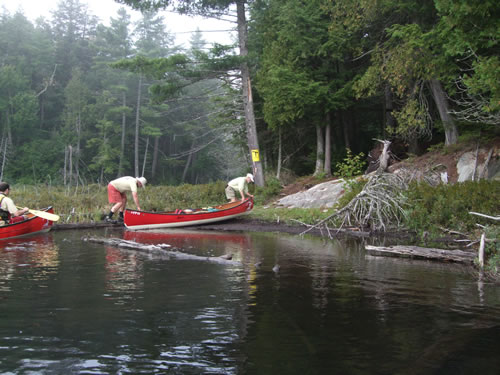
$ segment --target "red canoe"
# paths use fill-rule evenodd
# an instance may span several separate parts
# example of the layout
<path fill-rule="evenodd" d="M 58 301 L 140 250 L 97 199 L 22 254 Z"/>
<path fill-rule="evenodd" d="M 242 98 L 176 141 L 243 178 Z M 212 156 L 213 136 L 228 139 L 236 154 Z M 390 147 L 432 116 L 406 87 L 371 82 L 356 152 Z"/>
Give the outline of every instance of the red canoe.
<path fill-rule="evenodd" d="M 242 202 L 238 201 L 206 208 L 179 210 L 164 212 L 155 212 L 141 211 L 126 209 L 124 215 L 124 223 L 126 228 L 130 230 L 136 230 L 180 227 L 204 224 L 217 222 L 234 218 L 247 213 L 251 211 L 253 207 L 253 200 L 250 198 Z"/>
<path fill-rule="evenodd" d="M 33 234 L 38 233 L 48 232 L 51 228 L 53 224 L 53 221 L 48 220 L 30 213 L 27 215 L 29 219 L 17 223 L 0 226 L 0 240 L 26 236 Z M 39 211 L 53 213 L 53 207 L 49 207 Z"/>

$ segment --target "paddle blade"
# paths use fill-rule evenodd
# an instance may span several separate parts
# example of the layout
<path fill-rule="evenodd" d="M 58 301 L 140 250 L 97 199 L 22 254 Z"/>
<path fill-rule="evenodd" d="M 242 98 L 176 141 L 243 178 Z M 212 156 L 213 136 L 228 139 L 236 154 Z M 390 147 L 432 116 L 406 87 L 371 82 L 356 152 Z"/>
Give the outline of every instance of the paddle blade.
<path fill-rule="evenodd" d="M 58 221 L 60 218 L 60 216 L 49 212 L 44 211 L 34 210 L 30 209 L 29 212 L 34 215 L 51 221 Z"/>

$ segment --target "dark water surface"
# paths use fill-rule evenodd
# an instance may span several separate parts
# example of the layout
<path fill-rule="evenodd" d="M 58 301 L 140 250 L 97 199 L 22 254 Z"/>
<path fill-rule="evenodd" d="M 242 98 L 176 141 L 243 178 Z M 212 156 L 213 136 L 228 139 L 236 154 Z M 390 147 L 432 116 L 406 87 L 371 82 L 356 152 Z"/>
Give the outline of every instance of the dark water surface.
<path fill-rule="evenodd" d="M 58 231 L 24 240 L 0 243 L 0 374 L 334 374 L 500 374 L 500 286 L 480 281 L 471 270 L 457 265 L 423 261 L 367 256 L 361 244 L 270 233 L 232 233 L 185 231 L 155 232 L 126 232 L 110 230 L 90 233 L 95 236 L 114 236 L 146 243 L 167 243 L 189 254 L 216 256 L 231 253 L 240 263 L 225 265 L 199 260 L 180 260 L 81 241 L 82 231 Z"/>

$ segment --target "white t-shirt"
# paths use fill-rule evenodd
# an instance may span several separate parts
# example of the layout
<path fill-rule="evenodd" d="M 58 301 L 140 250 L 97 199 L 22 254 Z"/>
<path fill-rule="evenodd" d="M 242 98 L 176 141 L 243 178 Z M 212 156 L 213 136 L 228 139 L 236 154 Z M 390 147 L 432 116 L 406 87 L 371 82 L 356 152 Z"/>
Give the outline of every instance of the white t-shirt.
<path fill-rule="evenodd" d="M 246 177 L 238 177 L 228 182 L 228 186 L 229 186 L 235 190 L 238 191 L 243 191 L 246 195 L 248 192 L 248 184 L 246 180 Z"/>
<path fill-rule="evenodd" d="M 0 195 L 0 199 L 3 195 L 3 198 L 1 202 L 0 207 L 2 210 L 7 211 L 12 215 L 18 210 L 14 203 L 12 199 L 8 197 L 1 194 Z"/>
<path fill-rule="evenodd" d="M 127 191 L 136 192 L 137 192 L 137 181 L 135 177 L 127 176 L 123 177 L 121 177 L 110 182 L 110 184 L 114 187 L 121 193 L 123 193 Z"/>

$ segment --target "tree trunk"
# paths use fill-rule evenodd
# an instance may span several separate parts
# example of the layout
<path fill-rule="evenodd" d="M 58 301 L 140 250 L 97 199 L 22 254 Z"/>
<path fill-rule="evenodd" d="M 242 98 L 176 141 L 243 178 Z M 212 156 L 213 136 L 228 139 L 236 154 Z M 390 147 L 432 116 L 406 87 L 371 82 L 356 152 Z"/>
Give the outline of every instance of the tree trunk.
<path fill-rule="evenodd" d="M 139 76 L 138 89 L 137 98 L 136 117 L 135 130 L 134 153 L 134 172 L 136 177 L 139 176 L 139 147 L 140 113 L 141 98 L 142 78 L 142 72 Z"/>
<path fill-rule="evenodd" d="M 148 135 L 147 140 L 144 154 L 143 165 L 142 172 L 140 176 L 143 176 L 145 175 L 145 170 L 147 158 L 147 155 L 149 143 L 149 137 Z M 140 175 L 137 175 L 135 176 L 139 176 Z"/>
<path fill-rule="evenodd" d="M 123 173 L 123 168 L 125 151 L 125 147 L 126 125 L 126 113 L 124 110 L 122 113 L 122 124 L 121 143 L 119 160 L 119 164 L 117 173 L 117 177 L 121 176 Z M 125 109 L 126 105 L 126 94 L 124 91 L 122 94 L 122 105 Z"/>
<path fill-rule="evenodd" d="M 408 142 L 408 153 L 415 155 L 420 155 L 421 153 L 421 148 L 418 140 L 416 137 L 412 137 Z"/>
<path fill-rule="evenodd" d="M 379 158 L 379 166 L 377 170 L 377 174 L 381 174 L 385 172 L 387 169 L 389 165 L 389 159 L 390 157 L 389 152 L 389 148 L 391 144 L 391 142 L 387 140 L 379 140 L 383 145 L 383 149 L 381 154 Z"/>
<path fill-rule="evenodd" d="M 320 125 L 316 125 L 317 145 L 316 163 L 315 170 L 313 174 L 314 176 L 318 176 L 320 173 L 324 172 L 324 150 L 325 146 L 322 129 Z"/>
<path fill-rule="evenodd" d="M 349 139 L 349 125 L 346 114 L 344 111 L 341 111 L 340 114 L 340 118 L 342 126 L 343 134 L 344 138 L 344 142 L 346 149 L 351 149 L 351 145 Z"/>
<path fill-rule="evenodd" d="M 65 156 L 64 160 L 64 164 L 63 181 L 63 185 L 66 186 L 67 182 L 67 177 L 68 159 L 68 146 L 66 146 L 64 151 Z"/>
<path fill-rule="evenodd" d="M 327 177 L 331 177 L 332 173 L 331 172 L 331 116 L 329 112 L 326 115 L 325 141 L 325 157 L 324 168 L 325 176 Z"/>
<path fill-rule="evenodd" d="M 393 97 L 390 85 L 386 84 L 384 88 L 384 92 L 385 96 L 384 95 L 385 103 L 385 126 L 383 130 L 384 137 L 386 137 L 386 130 L 389 129 L 394 130 L 396 126 L 396 121 L 393 115 Z"/>
<path fill-rule="evenodd" d="M 193 138 L 191 145 L 190 151 L 184 168 L 181 182 L 184 183 L 187 175 L 188 170 L 193 158 L 193 152 L 192 150 L 194 149 L 195 139 Z"/>
<path fill-rule="evenodd" d="M 151 177 L 153 181 L 156 175 L 156 171 L 158 164 L 159 143 L 160 138 L 161 137 L 155 137 L 154 142 L 153 158 L 152 163 Z"/>
<path fill-rule="evenodd" d="M 72 177 L 73 171 L 72 173 L 73 164 L 72 160 L 73 150 L 71 145 L 68 146 L 69 158 L 69 186 L 73 185 L 72 184 Z"/>
<path fill-rule="evenodd" d="M 450 116 L 448 102 L 444 91 L 440 82 L 435 79 L 431 79 L 429 83 L 433 96 L 435 102 L 445 131 L 445 145 L 450 145 L 455 144 L 458 140 L 458 131 L 454 121 L 452 117 Z"/>
<path fill-rule="evenodd" d="M 276 177 L 279 181 L 280 177 L 281 168 L 282 158 L 282 142 L 281 131 L 281 127 L 278 127 L 278 151 L 277 170 Z"/>
<path fill-rule="evenodd" d="M 81 116 L 80 111 L 77 116 L 77 142 L 75 156 L 75 174 L 76 184 L 78 187 L 79 179 L 79 163 L 81 144 Z"/>
<path fill-rule="evenodd" d="M 249 68 L 246 59 L 248 52 L 247 43 L 248 39 L 247 30 L 247 23 L 245 13 L 245 5 L 244 1 L 237 1 L 237 23 L 240 55 L 244 60 L 240 67 L 241 71 L 243 96 L 246 130 L 247 132 L 247 141 L 251 157 L 252 155 L 253 170 L 256 186 L 264 186 L 264 175 L 259 155 L 259 147 L 254 113 L 252 92 Z"/>
<path fill-rule="evenodd" d="M 195 168 L 190 168 L 191 174 L 191 180 L 194 185 L 198 184 L 199 179 L 199 175 L 198 171 L 195 170 Z M 197 158 L 197 153 L 195 153 L 192 155 L 191 162 L 191 166 L 195 165 Z"/>
<path fill-rule="evenodd" d="M 4 137 L 2 137 L 2 141 L 0 147 L 1 152 L 2 150 L 2 165 L 0 175 L 0 181 L 3 181 L 4 170 L 6 162 L 7 146 L 7 139 Z"/>

